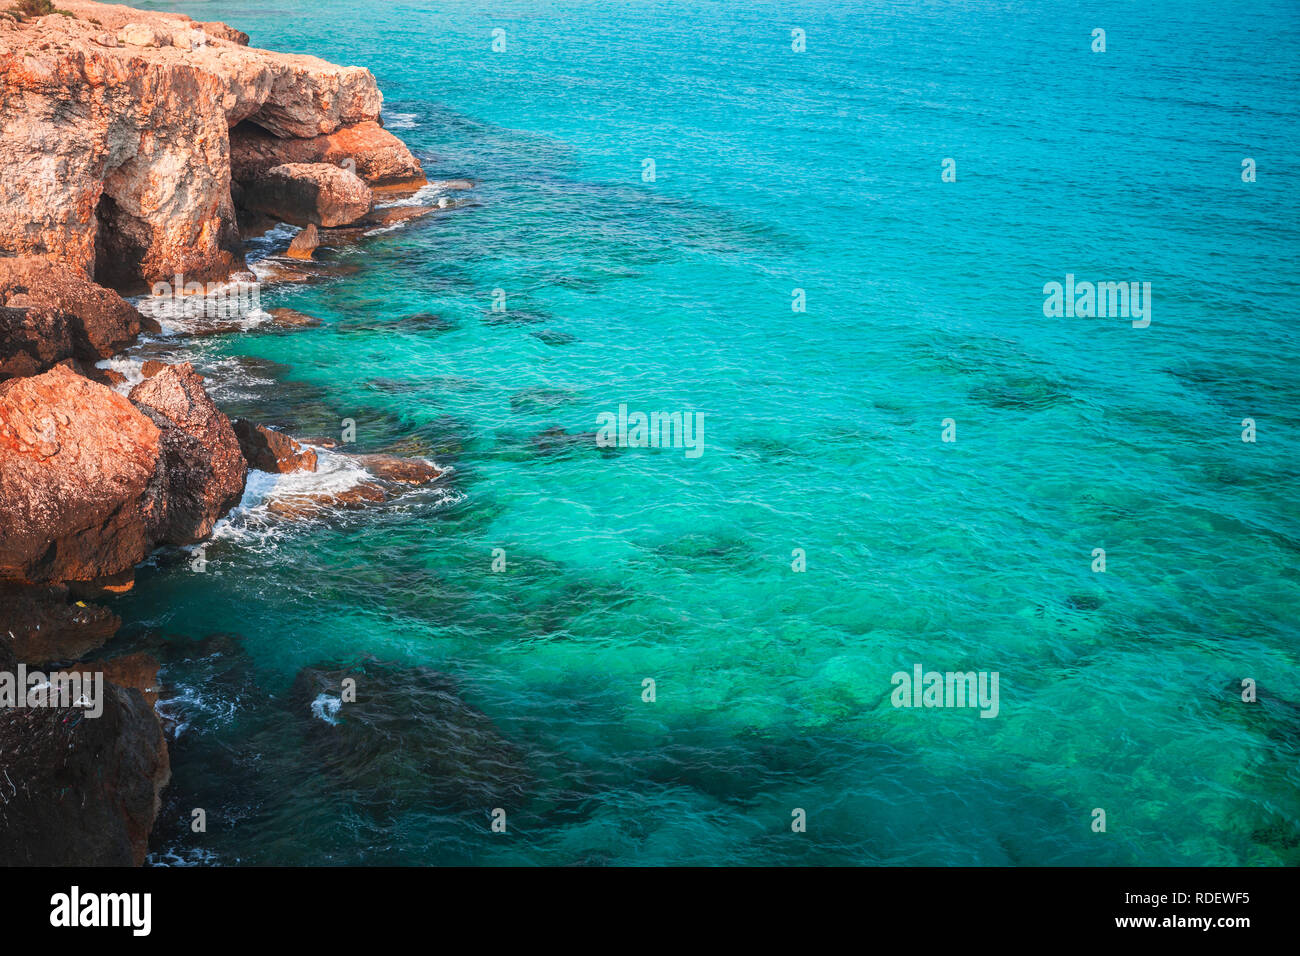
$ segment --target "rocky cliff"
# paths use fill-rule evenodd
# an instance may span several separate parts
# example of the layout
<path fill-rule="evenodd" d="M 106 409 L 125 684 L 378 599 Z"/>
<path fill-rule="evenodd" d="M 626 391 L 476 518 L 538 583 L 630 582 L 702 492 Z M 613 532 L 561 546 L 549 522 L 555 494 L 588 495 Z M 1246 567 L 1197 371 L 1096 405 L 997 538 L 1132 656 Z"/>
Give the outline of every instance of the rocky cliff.
<path fill-rule="evenodd" d="M 61 0 L 58 13 L 35 17 L 9 16 L 0 0 L 0 675 L 21 664 L 57 669 L 105 647 L 122 622 L 104 602 L 133 585 L 135 567 L 160 546 L 199 543 L 242 497 L 249 463 L 277 471 L 315 468 L 315 453 L 268 428 L 243 422 L 238 436 L 191 366 L 148 363 L 146 378 L 126 394 L 123 376 L 93 364 L 116 354 L 158 325 L 122 297 L 157 281 L 202 282 L 224 278 L 243 267 L 241 236 L 278 220 L 306 226 L 298 254 L 310 257 L 317 229 L 353 224 L 372 212 L 371 185 L 421 185 L 421 164 L 378 122 L 382 98 L 368 70 L 251 48 L 247 36 L 224 24 L 82 0 Z M 78 664 L 106 675 L 104 715 L 85 719 L 78 710 L 0 705 L 0 864 L 140 864 L 170 769 L 165 739 L 155 710 L 156 662 Z"/>
<path fill-rule="evenodd" d="M 240 175 L 248 186 L 282 163 L 344 165 L 368 183 L 423 179 L 419 164 L 400 141 L 377 126 L 382 99 L 373 76 L 363 68 L 334 65 L 310 56 L 277 53 L 246 47 L 247 37 L 223 24 L 196 22 L 182 15 L 139 11 L 123 6 L 68 0 L 58 6 L 67 12 L 21 21 L 0 17 L 0 211 L 0 256 L 39 256 L 62 261 L 103 284 L 126 289 L 181 275 L 196 282 L 225 277 L 242 264 L 235 196 L 242 192 L 238 179 L 232 196 L 232 127 L 239 127 Z"/>

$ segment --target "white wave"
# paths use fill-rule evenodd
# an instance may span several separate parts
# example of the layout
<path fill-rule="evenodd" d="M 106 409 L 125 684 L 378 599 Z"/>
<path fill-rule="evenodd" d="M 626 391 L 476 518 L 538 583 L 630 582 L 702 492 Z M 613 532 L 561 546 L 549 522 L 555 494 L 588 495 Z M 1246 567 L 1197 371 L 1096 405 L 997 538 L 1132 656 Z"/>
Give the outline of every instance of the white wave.
<path fill-rule="evenodd" d="M 257 394 L 247 389 L 276 385 L 276 379 L 258 375 L 244 363 L 235 357 L 223 357 L 215 360 L 204 360 L 200 368 L 205 380 L 204 387 L 210 397 L 219 404 L 230 401 L 255 399 Z"/>
<path fill-rule="evenodd" d="M 202 291 L 172 293 L 170 285 L 160 283 L 161 294 L 142 296 L 133 300 L 136 308 L 159 323 L 165 337 L 226 328 L 250 329 L 269 321 L 272 317 L 260 307 L 260 279 L 256 273 L 245 273 L 226 282 L 202 284 Z"/>
<path fill-rule="evenodd" d="M 183 867 L 210 866 L 218 864 L 219 858 L 214 852 L 203 848 L 191 847 L 182 849 L 170 848 L 157 853 L 150 853 L 147 860 L 151 865 L 160 866 Z"/>
<path fill-rule="evenodd" d="M 386 129 L 411 129 L 417 127 L 418 114 L 412 113 L 407 113 L 389 112 L 385 111 L 382 115 L 384 125 Z"/>
<path fill-rule="evenodd" d="M 363 235 L 369 237 L 395 231 L 400 229 L 408 224 L 405 222 L 399 222 L 384 226 L 374 228 L 366 231 Z"/>
<path fill-rule="evenodd" d="M 363 485 L 380 480 L 351 456 L 308 444 L 317 454 L 317 470 L 313 472 L 299 471 L 282 474 L 249 470 L 244 494 L 239 504 L 217 523 L 211 535 L 212 540 L 229 541 L 252 553 L 269 554 L 277 550 L 280 540 L 303 526 L 303 521 L 277 514 L 270 506 L 278 500 L 308 498 L 322 500 L 322 511 L 342 514 L 354 510 L 341 506 L 332 509 L 327 500 Z M 423 486 L 393 488 L 395 507 L 403 507 L 403 502 L 419 507 L 440 506 L 462 500 L 464 495 L 442 482 Z M 427 459 L 422 459 L 446 475 L 454 470 Z"/>
<path fill-rule="evenodd" d="M 256 553 L 272 550 L 286 523 L 269 509 L 268 502 L 285 497 L 338 495 L 372 479 L 371 475 L 351 457 L 316 447 L 318 459 L 316 472 L 297 471 L 284 474 L 250 470 L 243 497 L 238 505 L 216 525 L 212 533 L 213 540 L 230 540 Z"/>
<path fill-rule="evenodd" d="M 265 282 L 263 275 L 265 268 L 258 270 L 262 260 L 269 256 L 286 249 L 296 235 L 302 230 L 298 227 L 283 223 L 278 223 L 259 236 L 248 238 L 245 243 L 245 256 L 247 268 Z"/>
<path fill-rule="evenodd" d="M 98 361 L 96 367 L 117 372 L 125 377 L 126 381 L 113 386 L 115 390 L 124 395 L 129 394 L 130 390 L 144 380 L 142 369 L 144 364 L 143 360 L 125 355 L 120 355 Z"/>
<path fill-rule="evenodd" d="M 336 717 L 342 705 L 342 698 L 332 697 L 322 692 L 311 704 L 311 713 L 317 718 L 332 725 L 338 725 Z"/>
<path fill-rule="evenodd" d="M 172 728 L 173 736 L 178 739 L 191 728 L 196 720 L 210 728 L 213 724 L 228 723 L 234 719 L 238 710 L 238 701 L 221 699 L 212 693 L 204 693 L 191 685 L 168 685 L 169 697 L 158 701 L 156 708 L 159 714 Z"/>
<path fill-rule="evenodd" d="M 446 208 L 452 204 L 451 193 L 468 191 L 459 187 L 453 188 L 452 184 L 461 182 L 458 180 L 429 181 L 411 195 L 395 199 L 389 202 L 376 204 L 375 209 L 382 209 L 412 206 L 428 206 L 440 208 Z"/>

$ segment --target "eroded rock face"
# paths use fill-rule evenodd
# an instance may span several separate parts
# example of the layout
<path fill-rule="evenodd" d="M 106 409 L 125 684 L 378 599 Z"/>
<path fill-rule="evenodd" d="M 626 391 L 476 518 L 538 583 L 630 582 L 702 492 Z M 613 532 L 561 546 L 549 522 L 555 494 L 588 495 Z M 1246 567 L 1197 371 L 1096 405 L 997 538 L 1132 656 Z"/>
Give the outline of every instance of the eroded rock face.
<path fill-rule="evenodd" d="M 312 225 L 329 227 L 347 225 L 360 219 L 369 212 L 372 202 L 370 189 L 359 177 L 345 169 L 323 163 L 302 164 L 292 163 L 274 167 L 244 189 L 242 202 L 249 209 L 295 225 L 305 226 Z"/>
<path fill-rule="evenodd" d="M 135 341 L 142 327 L 139 312 L 116 293 L 95 284 L 67 265 L 33 257 L 0 258 L 0 379 L 38 374 L 59 362 L 70 358 L 90 363 L 108 357 Z"/>
<path fill-rule="evenodd" d="M 158 541 L 178 545 L 197 543 L 211 533 L 216 521 L 241 499 L 248 469 L 229 419 L 217 409 L 203 389 L 203 380 L 189 363 L 164 368 L 131 390 L 129 400 L 159 428 L 161 447 L 160 467 L 165 485 L 166 510 L 163 523 L 157 529 Z"/>
<path fill-rule="evenodd" d="M 59 366 L 39 376 L 0 383 L 0 579 L 40 582 L 89 580 L 128 571 L 153 549 L 151 528 L 160 522 L 167 508 L 158 471 L 162 437 L 158 427 L 121 395 Z"/>
<path fill-rule="evenodd" d="M 243 123 L 230 131 L 232 177 L 241 183 L 256 180 L 275 166 L 296 163 L 323 163 L 350 168 L 362 179 L 371 185 L 422 184 L 425 178 L 420 164 L 401 140 L 372 120 L 338 129 L 334 132 L 306 139 L 287 139 L 271 135 L 254 123 Z"/>
<path fill-rule="evenodd" d="M 231 189 L 229 128 L 248 120 L 275 137 L 310 139 L 378 119 L 382 100 L 372 75 L 364 68 L 337 66 L 311 56 L 274 53 L 242 46 L 243 35 L 223 25 L 201 25 L 186 17 L 76 0 L 59 4 L 75 16 L 47 16 L 20 23 L 0 18 L 0 255 L 36 255 L 64 261 L 86 276 L 123 289 L 183 275 L 187 281 L 223 278 L 242 264 Z"/>

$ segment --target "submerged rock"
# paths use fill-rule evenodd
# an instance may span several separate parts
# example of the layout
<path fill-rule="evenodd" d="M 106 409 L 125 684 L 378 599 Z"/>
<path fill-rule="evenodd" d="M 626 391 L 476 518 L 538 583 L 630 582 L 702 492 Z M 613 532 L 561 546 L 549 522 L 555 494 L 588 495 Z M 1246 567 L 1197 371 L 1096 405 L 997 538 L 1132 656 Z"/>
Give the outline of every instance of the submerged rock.
<path fill-rule="evenodd" d="M 571 451 L 588 449 L 606 452 L 611 450 L 597 446 L 597 432 L 568 433 L 563 427 L 555 426 L 544 430 L 531 439 L 530 444 L 537 453 L 544 455 L 560 455 Z"/>
<path fill-rule="evenodd" d="M 285 283 L 311 283 L 338 277 L 356 274 L 360 267 L 354 263 L 322 262 L 310 260 L 269 259 L 262 262 L 260 275 L 263 285 L 270 285 Z"/>
<path fill-rule="evenodd" d="M 576 341 L 576 337 L 569 333 L 557 330 L 541 330 L 529 333 L 534 337 L 548 345 L 557 346 L 570 344 Z"/>
<path fill-rule="evenodd" d="M 283 307 L 278 307 L 267 310 L 272 317 L 272 324 L 277 327 L 286 328 L 297 328 L 316 327 L 322 324 L 320 319 L 292 309 Z"/>
<path fill-rule="evenodd" d="M 512 411 L 525 413 L 549 411 L 579 401 L 580 395 L 567 389 L 542 387 L 522 390 L 511 395 L 510 400 L 510 407 Z"/>
<path fill-rule="evenodd" d="M 508 742 L 485 714 L 463 701 L 450 677 L 427 668 L 402 666 L 369 660 L 349 668 L 308 667 L 297 675 L 290 698 L 292 710 L 305 727 L 304 756 L 333 781 L 340 798 L 383 814 L 419 807 L 489 812 L 496 807 L 519 808 L 534 782 L 519 750 Z M 344 702 L 341 693 L 344 679 L 355 680 L 356 701 Z"/>

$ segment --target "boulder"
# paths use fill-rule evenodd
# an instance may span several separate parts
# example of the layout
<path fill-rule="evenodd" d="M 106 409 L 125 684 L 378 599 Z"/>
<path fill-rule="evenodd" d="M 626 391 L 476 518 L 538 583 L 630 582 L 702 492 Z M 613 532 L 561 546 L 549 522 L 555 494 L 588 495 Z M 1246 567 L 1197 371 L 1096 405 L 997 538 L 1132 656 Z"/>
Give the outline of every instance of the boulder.
<path fill-rule="evenodd" d="M 161 438 L 161 470 L 165 483 L 165 521 L 158 529 L 158 540 L 177 545 L 196 543 L 209 535 L 217 521 L 241 499 L 245 485 L 247 466 L 229 419 L 219 411 L 203 389 L 203 380 L 188 363 L 166 367 L 130 390 L 130 401 L 157 425 Z"/>
<path fill-rule="evenodd" d="M 235 419 L 232 424 L 242 452 L 250 467 L 269 473 L 286 473 L 298 471 L 316 472 L 317 456 L 313 449 L 304 447 L 290 437 L 266 427 L 243 419 Z"/>
<path fill-rule="evenodd" d="M 115 292 L 93 283 L 67 265 L 34 257 L 0 258 L 0 379 L 37 374 L 70 357 L 89 363 L 111 356 L 136 340 L 141 328 L 141 315 Z"/>
<path fill-rule="evenodd" d="M 370 210 L 372 199 L 369 187 L 356 175 L 344 169 L 324 163 L 306 164 L 291 163 L 273 167 L 256 180 L 247 184 L 243 194 L 243 203 L 247 208 L 295 225 L 340 226 L 352 223 L 366 215 Z"/>
<path fill-rule="evenodd" d="M 102 684 L 103 713 L 90 719 L 82 708 L 0 707 L 0 752 L 3 756 L 5 798 L 0 801 L 0 860 L 11 866 L 140 866 L 147 855 L 148 836 L 158 813 L 161 792 L 170 778 L 170 762 L 162 726 L 152 704 L 141 690 L 106 681 Z M 15 660 L 6 640 L 0 641 L 0 670 L 14 670 Z M 77 665 L 79 672 L 100 670 L 95 664 Z M 133 677 L 142 678 L 142 668 L 135 666 Z"/>
<path fill-rule="evenodd" d="M 38 376 L 0 382 L 0 579 L 40 582 L 95 579 L 130 570 L 154 548 L 154 528 L 166 511 L 163 483 L 158 471 L 162 442 L 161 430 L 125 397 L 60 365 Z"/>
<path fill-rule="evenodd" d="M 286 253 L 288 257 L 298 259 L 311 259 L 314 251 L 320 244 L 318 232 L 316 225 L 309 223 L 292 240 Z"/>

